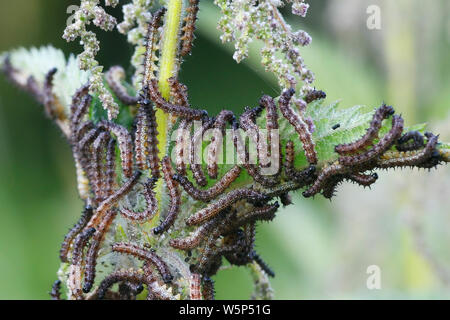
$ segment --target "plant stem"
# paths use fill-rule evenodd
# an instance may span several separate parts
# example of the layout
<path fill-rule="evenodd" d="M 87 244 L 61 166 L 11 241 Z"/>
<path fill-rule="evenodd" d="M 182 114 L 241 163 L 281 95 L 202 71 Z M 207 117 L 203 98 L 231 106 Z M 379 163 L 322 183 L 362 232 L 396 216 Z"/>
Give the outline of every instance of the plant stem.
<path fill-rule="evenodd" d="M 170 99 L 170 88 L 167 80 L 171 77 L 175 76 L 178 71 L 178 65 L 177 58 L 179 38 L 182 15 L 182 0 L 168 0 L 165 18 L 160 58 L 159 73 L 159 88 L 162 95 L 165 99 Z M 158 140 L 159 158 L 161 159 L 166 155 L 168 132 L 169 128 L 168 123 L 169 123 L 168 114 L 158 108 L 156 112 L 156 117 L 158 132 Z M 156 189 L 156 196 L 159 203 L 160 203 L 163 189 L 162 179 L 160 179 L 157 184 Z"/>

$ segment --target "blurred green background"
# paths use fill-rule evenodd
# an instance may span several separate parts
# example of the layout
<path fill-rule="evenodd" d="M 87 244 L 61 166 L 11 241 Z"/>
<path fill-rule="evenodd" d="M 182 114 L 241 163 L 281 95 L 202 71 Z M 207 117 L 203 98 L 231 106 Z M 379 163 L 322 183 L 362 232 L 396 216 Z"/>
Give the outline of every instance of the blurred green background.
<path fill-rule="evenodd" d="M 273 223 L 260 225 L 257 237 L 257 250 L 278 274 L 272 283 L 277 299 L 398 298 L 450 298 L 450 251 L 449 247 L 450 205 L 450 168 L 441 168 L 434 172 L 400 171 L 380 174 L 379 182 L 369 191 L 350 185 L 341 186 L 337 197 L 331 203 L 322 199 L 306 200 L 295 194 L 295 204 L 280 211 Z M 309 17 L 303 19 L 287 14 L 289 21 L 313 34 L 311 47 L 302 50 L 306 63 L 317 74 L 315 86 L 327 92 L 329 101 L 341 99 L 344 106 L 360 104 L 377 106 L 384 100 L 405 116 L 407 123 L 428 122 L 444 141 L 450 141 L 450 1 L 435 0 L 424 3 L 420 0 L 312 0 Z M 44 115 L 42 108 L 0 76 L 0 299 L 47 299 L 49 289 L 56 276 L 59 246 L 67 230 L 78 218 L 82 204 L 76 193 L 75 174 L 69 148 L 56 127 Z M 247 105 L 255 105 L 262 94 L 278 95 L 277 84 L 260 70 L 257 60 L 251 59 L 245 64 L 238 65 L 232 60 L 229 48 L 219 44 L 209 1 L 204 0 L 201 6 L 200 27 L 193 54 L 183 65 L 181 79 L 189 86 L 192 103 L 215 112 L 227 107 L 239 112 Z M 77 43 L 67 44 L 61 37 L 68 16 L 66 9 L 78 1 L 48 0 L 0 0 L 0 52 L 21 46 L 27 47 L 52 44 L 68 53 L 81 51 Z M 223 270 L 216 278 L 218 298 L 248 299 L 253 286 L 249 274 L 243 267 Z M 102 47 L 99 59 L 107 67 L 117 64 L 125 64 L 132 51 L 122 35 L 101 33 Z M 381 8 L 381 30 L 369 30 L 366 25 L 368 6 L 374 4 Z M 369 290 L 366 285 L 367 269 L 372 264 L 381 268 L 381 290 Z M 122 17 L 120 10 L 115 9 L 115 17 Z"/>

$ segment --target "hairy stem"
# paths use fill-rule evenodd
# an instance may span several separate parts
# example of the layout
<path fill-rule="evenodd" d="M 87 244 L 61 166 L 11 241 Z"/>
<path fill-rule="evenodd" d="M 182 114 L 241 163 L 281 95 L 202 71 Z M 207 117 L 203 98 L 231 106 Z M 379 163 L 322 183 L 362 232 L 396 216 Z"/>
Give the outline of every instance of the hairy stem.
<path fill-rule="evenodd" d="M 166 99 L 170 99 L 170 88 L 167 80 L 175 75 L 178 71 L 177 55 L 182 15 L 182 0 L 169 0 L 167 4 L 167 10 L 164 25 L 160 62 L 159 81 L 159 86 L 162 96 Z M 168 130 L 168 114 L 158 108 L 156 114 L 158 133 L 158 140 L 159 158 L 162 159 L 166 154 Z M 159 203 L 161 202 L 161 197 L 163 189 L 162 179 L 158 181 L 156 188 L 156 196 Z"/>

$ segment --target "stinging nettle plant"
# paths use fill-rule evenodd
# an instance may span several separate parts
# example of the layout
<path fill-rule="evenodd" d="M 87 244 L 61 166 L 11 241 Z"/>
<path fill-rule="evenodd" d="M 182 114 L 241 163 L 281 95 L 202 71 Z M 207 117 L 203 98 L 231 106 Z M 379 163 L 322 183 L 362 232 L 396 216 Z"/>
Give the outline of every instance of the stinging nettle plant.
<path fill-rule="evenodd" d="M 66 60 L 61 51 L 51 47 L 27 50 L 19 49 L 0 56 L 1 69 L 12 82 L 32 95 L 42 104 L 47 115 L 57 124 L 72 147 L 80 197 L 85 203 L 81 218 L 65 237 L 60 251 L 61 265 L 50 295 L 59 300 L 62 294 L 70 299 L 214 299 L 214 281 L 210 278 L 219 272 L 224 258 L 232 265 L 245 266 L 251 271 L 255 285 L 252 299 L 269 299 L 274 296 L 268 279 L 275 274 L 253 248 L 255 231 L 258 221 L 272 221 L 279 206 L 291 204 L 289 193 L 300 190 L 305 198 L 320 194 L 327 198 L 333 197 L 340 182 L 349 181 L 365 187 L 375 183 L 378 177 L 374 170 L 409 167 L 430 169 L 450 160 L 450 146 L 439 141 L 439 136 L 425 131 L 425 124 L 407 127 L 392 106 L 384 105 L 369 113 L 361 107 L 342 109 L 335 103 L 324 105 L 325 92 L 313 89 L 314 75 L 305 64 L 300 53 L 302 47 L 311 44 L 311 38 L 304 30 L 292 30 L 278 9 L 286 5 L 298 16 L 305 17 L 309 6 L 302 0 L 214 0 L 222 13 L 218 26 L 222 32 L 221 41 L 235 44 L 234 58 L 238 63 L 249 56 L 249 42 L 256 41 L 262 44 L 260 52 L 262 66 L 277 77 L 280 88 L 280 97 L 264 96 L 239 116 L 227 110 L 211 115 L 190 105 L 187 87 L 177 80 L 184 57 L 191 53 L 200 0 L 134 0 L 119 4 L 119 0 L 81 0 L 80 6 L 63 36 L 68 41 L 80 40 L 84 52 Z M 106 71 L 96 59 L 100 44 L 94 31 L 98 29 L 123 33 L 135 49 L 129 63 L 134 67 L 134 75 L 127 81 L 123 67 L 116 66 Z M 106 13 L 107 6 L 123 8 L 123 22 Z"/>

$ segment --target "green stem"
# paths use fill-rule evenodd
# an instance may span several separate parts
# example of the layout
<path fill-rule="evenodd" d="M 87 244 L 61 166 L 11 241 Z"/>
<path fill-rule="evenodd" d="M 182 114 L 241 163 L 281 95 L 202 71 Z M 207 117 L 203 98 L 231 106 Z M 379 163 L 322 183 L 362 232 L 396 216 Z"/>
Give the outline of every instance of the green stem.
<path fill-rule="evenodd" d="M 165 99 L 170 99 L 170 88 L 167 80 L 172 77 L 175 76 L 178 71 L 178 63 L 177 59 L 180 29 L 181 25 L 183 0 L 168 0 L 167 7 L 167 11 L 165 17 L 164 28 L 161 49 L 159 69 L 159 88 L 162 95 Z M 161 159 L 166 155 L 168 132 L 169 128 L 168 125 L 169 119 L 168 114 L 160 109 L 157 109 L 156 114 L 158 133 L 158 140 L 159 158 Z M 162 179 L 160 179 L 156 187 L 156 196 L 159 203 L 160 203 L 163 189 Z"/>

